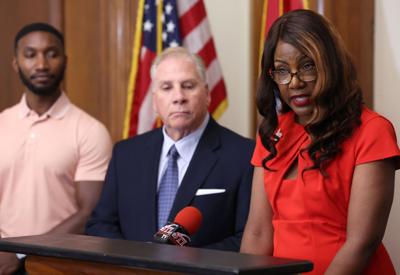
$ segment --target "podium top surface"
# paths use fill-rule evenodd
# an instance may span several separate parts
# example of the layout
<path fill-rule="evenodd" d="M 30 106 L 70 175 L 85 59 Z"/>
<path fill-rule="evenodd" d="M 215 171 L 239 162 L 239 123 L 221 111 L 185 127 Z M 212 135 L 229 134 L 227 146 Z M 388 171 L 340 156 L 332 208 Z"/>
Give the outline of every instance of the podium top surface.
<path fill-rule="evenodd" d="M 109 239 L 91 236 L 67 234 L 47 234 L 41 235 L 0 239 L 0 251 L 6 251 L 27 254 L 97 262 L 142 268 L 198 274 L 290 274 L 311 271 L 313 265 L 310 261 L 278 258 L 206 249 L 176 246 L 161 244 Z"/>

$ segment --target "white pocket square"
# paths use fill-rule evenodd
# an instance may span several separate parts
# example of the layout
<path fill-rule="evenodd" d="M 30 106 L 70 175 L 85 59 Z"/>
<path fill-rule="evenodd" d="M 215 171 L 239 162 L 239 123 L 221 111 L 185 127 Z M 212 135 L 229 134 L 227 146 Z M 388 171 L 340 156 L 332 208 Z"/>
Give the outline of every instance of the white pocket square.
<path fill-rule="evenodd" d="M 227 190 L 223 189 L 198 189 L 196 193 L 196 196 L 207 195 L 214 194 L 223 193 Z"/>

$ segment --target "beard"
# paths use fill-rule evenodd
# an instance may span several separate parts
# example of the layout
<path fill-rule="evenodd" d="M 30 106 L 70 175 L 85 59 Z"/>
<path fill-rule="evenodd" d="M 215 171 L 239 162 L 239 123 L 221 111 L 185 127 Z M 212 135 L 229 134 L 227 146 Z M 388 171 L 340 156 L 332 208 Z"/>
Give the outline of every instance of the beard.
<path fill-rule="evenodd" d="M 33 93 L 40 96 L 50 96 L 56 93 L 64 77 L 65 68 L 67 67 L 63 66 L 62 70 L 57 75 L 53 75 L 53 81 L 49 85 L 40 87 L 34 85 L 30 79 L 30 78 L 25 75 L 21 70 L 22 69 L 18 68 L 18 72 L 21 82 Z"/>

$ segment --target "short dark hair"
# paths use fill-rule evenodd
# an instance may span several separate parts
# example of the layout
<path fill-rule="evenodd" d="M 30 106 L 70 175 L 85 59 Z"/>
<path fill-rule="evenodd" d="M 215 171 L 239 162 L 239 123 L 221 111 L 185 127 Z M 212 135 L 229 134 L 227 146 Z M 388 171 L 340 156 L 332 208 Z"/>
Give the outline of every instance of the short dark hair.
<path fill-rule="evenodd" d="M 64 47 L 64 38 L 63 34 L 50 24 L 39 22 L 35 22 L 37 23 L 33 23 L 26 25 L 19 30 L 15 37 L 14 44 L 14 49 L 16 52 L 19 40 L 25 36 L 26 35 L 32 32 L 41 31 L 50 33 L 56 36 L 60 41 L 63 47 Z"/>

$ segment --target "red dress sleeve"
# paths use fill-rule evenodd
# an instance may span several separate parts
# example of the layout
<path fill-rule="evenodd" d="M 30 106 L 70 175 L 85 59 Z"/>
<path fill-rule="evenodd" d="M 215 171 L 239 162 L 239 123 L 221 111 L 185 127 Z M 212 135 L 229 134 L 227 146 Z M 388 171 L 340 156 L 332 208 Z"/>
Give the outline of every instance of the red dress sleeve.
<path fill-rule="evenodd" d="M 267 156 L 268 152 L 263 145 L 261 141 L 260 135 L 257 135 L 256 142 L 256 146 L 254 150 L 253 157 L 252 155 L 251 163 L 253 166 L 260 167 L 262 166 L 262 160 Z"/>
<path fill-rule="evenodd" d="M 369 162 L 395 157 L 396 159 L 396 169 L 400 168 L 400 151 L 397 142 L 395 131 L 392 124 L 388 120 L 381 116 L 377 115 L 362 123 L 361 127 L 358 130 L 358 137 L 355 145 L 356 161 L 356 165 Z"/>

